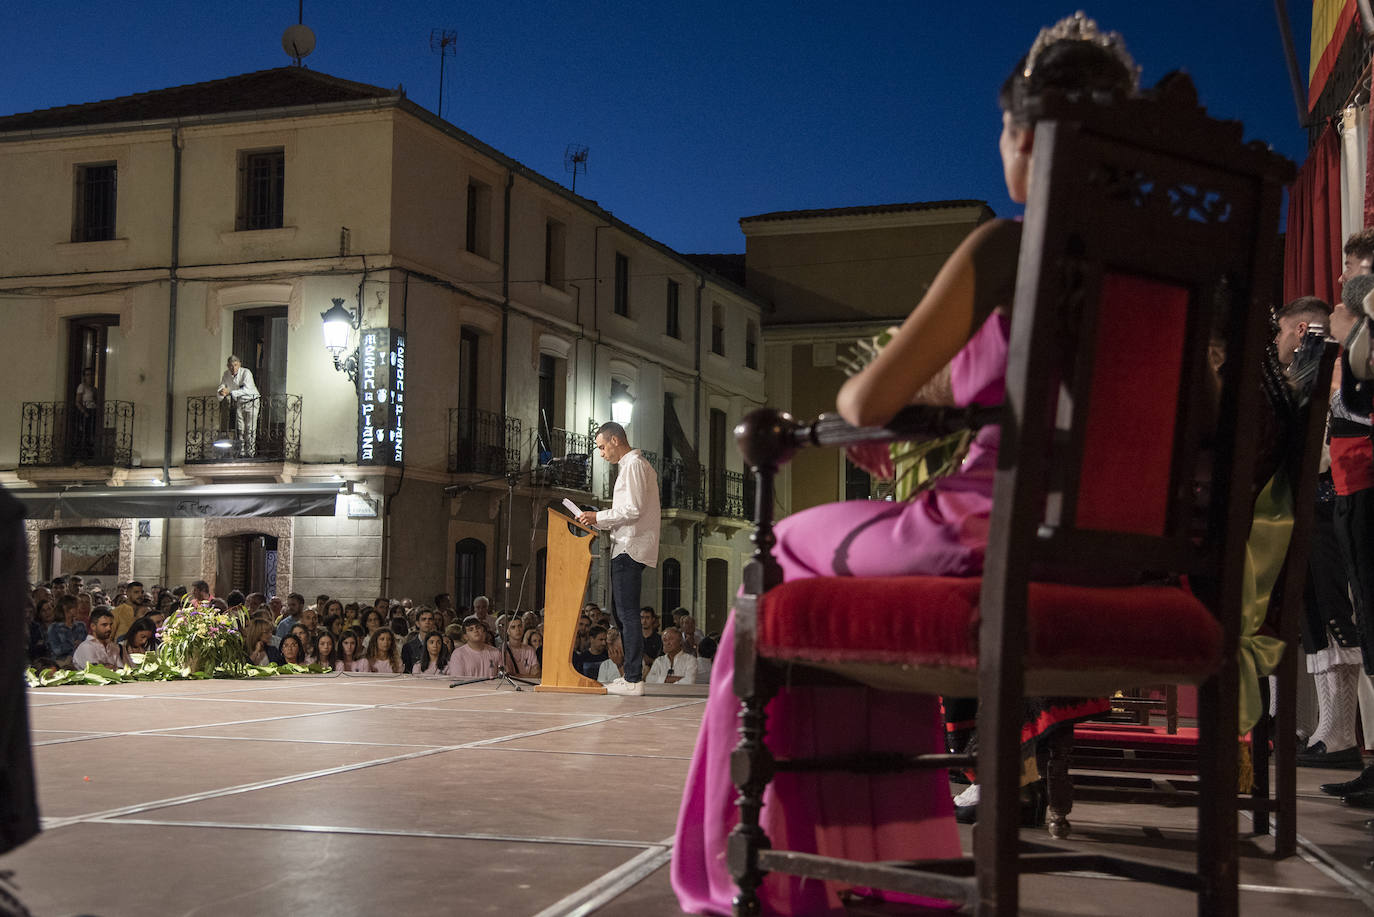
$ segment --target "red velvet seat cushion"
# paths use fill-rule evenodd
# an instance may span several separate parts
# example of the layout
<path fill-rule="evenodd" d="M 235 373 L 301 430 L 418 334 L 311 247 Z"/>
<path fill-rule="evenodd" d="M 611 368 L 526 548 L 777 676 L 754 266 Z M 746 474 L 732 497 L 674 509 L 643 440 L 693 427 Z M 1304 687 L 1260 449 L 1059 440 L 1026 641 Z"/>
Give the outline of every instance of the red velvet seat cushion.
<path fill-rule="evenodd" d="M 977 669 L 980 578 L 915 577 L 864 578 L 824 577 L 788 582 L 766 593 L 759 606 L 758 649 L 766 657 L 830 663 L 884 663 Z M 1222 637 L 1219 622 L 1186 590 L 1168 587 L 1099 588 L 1033 583 L 1029 590 L 1027 669 L 1137 670 L 1142 672 L 1211 674 L 1218 667 Z"/>

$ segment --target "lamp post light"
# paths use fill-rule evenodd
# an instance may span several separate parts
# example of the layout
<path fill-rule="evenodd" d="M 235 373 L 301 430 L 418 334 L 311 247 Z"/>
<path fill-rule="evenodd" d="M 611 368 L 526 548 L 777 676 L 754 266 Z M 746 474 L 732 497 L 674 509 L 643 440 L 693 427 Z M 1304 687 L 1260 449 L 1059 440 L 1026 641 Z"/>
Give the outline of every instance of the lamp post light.
<path fill-rule="evenodd" d="M 333 298 L 331 308 L 321 314 L 325 347 L 332 353 L 334 368 L 338 371 L 346 373 L 350 382 L 356 382 L 357 372 L 357 347 L 345 359 L 341 355 L 347 350 L 351 333 L 359 327 L 358 315 L 344 307 L 342 298 Z"/>
<path fill-rule="evenodd" d="M 625 426 L 631 422 L 635 400 L 629 393 L 627 384 L 612 380 L 611 407 L 612 418 L 615 423 Z"/>

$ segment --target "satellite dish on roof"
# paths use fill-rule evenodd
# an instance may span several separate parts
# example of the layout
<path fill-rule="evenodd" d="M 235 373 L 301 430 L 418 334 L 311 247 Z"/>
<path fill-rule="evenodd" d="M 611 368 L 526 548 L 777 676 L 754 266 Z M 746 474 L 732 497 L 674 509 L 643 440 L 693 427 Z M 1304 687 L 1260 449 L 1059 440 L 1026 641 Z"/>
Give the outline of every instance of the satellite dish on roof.
<path fill-rule="evenodd" d="M 282 38 L 282 47 L 297 65 L 301 65 L 301 60 L 314 50 L 316 40 L 313 31 L 308 27 L 302 24 L 298 24 L 288 27 L 284 32 Z"/>

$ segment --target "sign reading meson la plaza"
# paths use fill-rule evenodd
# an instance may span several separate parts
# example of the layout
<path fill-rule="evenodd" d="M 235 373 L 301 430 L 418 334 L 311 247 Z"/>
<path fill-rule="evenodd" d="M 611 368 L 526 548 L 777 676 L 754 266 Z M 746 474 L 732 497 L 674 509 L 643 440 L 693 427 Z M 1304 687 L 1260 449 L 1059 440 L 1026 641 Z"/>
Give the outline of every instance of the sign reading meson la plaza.
<path fill-rule="evenodd" d="M 359 401 L 358 444 L 358 465 L 402 465 L 404 457 L 405 363 L 406 346 L 404 334 L 396 328 L 363 329 L 359 349 L 358 393 Z"/>

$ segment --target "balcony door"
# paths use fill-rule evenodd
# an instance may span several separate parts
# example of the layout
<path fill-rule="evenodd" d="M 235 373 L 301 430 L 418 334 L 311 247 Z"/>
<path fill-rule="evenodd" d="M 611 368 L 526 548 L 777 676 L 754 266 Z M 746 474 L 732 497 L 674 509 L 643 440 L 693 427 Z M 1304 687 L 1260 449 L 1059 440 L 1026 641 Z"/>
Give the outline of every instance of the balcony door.
<path fill-rule="evenodd" d="M 288 327 L 285 307 L 267 307 L 241 310 L 234 313 L 233 332 L 233 353 L 239 356 L 245 368 L 252 372 L 256 386 L 264 403 L 268 402 L 271 395 L 286 393 Z"/>
<path fill-rule="evenodd" d="M 62 400 L 69 405 L 76 406 L 78 388 L 82 384 L 85 371 L 92 370 L 97 406 L 105 400 L 109 327 L 119 325 L 118 315 L 99 315 L 71 319 L 69 325 L 67 372 L 66 385 Z"/>

